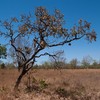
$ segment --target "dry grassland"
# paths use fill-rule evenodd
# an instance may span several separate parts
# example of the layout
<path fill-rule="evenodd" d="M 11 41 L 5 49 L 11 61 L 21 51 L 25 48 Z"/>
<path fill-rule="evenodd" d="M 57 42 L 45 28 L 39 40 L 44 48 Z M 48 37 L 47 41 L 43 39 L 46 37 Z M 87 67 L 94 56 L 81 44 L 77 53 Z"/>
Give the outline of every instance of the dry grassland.
<path fill-rule="evenodd" d="M 21 83 L 19 88 L 20 88 L 18 92 L 14 93 L 13 88 L 15 84 L 16 78 L 18 77 L 19 73 L 16 69 L 0 69 L 0 100 L 100 100 L 100 70 L 98 69 L 67 69 L 59 70 L 47 69 L 34 69 L 29 73 L 31 73 L 30 76 L 31 77 L 30 81 L 31 81 L 30 85 L 31 89 L 27 87 L 27 75 L 24 77 Z"/>

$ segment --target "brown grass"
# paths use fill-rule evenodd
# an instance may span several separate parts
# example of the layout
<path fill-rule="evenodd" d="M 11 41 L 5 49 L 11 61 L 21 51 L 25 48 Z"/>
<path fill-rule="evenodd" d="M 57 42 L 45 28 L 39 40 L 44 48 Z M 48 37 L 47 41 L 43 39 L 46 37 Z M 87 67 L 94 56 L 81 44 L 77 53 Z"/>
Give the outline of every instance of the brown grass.
<path fill-rule="evenodd" d="M 30 91 L 27 91 L 26 87 L 27 81 L 27 76 L 28 78 L 27 74 L 23 79 L 20 85 L 20 90 L 16 93 L 14 93 L 13 88 L 15 84 L 16 78 L 18 77 L 19 73 L 16 69 L 3 69 L 5 70 L 0 69 L 0 100 L 100 100 L 100 70 L 98 69 L 72 69 L 74 70 L 68 69 L 58 70 L 48 69 L 50 70 L 44 69 L 35 69 L 30 72 L 31 80 L 31 88 L 34 88 Z M 33 82 L 34 76 L 36 80 L 36 81 Z M 40 82 L 41 80 L 45 82 L 43 83 L 40 83 Z M 47 84 L 46 88 L 44 83 L 46 83 Z"/>

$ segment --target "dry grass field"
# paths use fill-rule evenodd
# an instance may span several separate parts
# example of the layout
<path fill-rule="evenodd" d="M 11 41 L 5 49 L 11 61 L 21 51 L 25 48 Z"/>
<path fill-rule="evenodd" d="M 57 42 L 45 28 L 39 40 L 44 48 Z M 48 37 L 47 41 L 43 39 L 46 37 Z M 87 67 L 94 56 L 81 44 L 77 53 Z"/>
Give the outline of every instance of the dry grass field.
<path fill-rule="evenodd" d="M 26 75 L 23 79 L 20 85 L 19 90 L 18 92 L 14 92 L 13 89 L 17 76 L 18 78 L 19 72 L 15 69 L 0 69 L 0 100 L 100 100 L 100 70 L 98 69 L 64 69 L 60 70 L 46 69 L 33 69 L 30 73 L 30 87 L 27 86 L 29 79 L 28 75 Z"/>

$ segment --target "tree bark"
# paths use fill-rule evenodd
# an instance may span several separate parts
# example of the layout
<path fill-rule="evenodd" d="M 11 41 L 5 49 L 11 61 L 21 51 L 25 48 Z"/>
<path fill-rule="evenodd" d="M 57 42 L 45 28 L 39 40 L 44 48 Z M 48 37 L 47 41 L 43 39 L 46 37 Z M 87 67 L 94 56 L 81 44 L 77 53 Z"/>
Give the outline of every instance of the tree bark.
<path fill-rule="evenodd" d="M 17 80 L 14 87 L 14 91 L 17 91 L 20 83 L 23 77 L 26 73 L 28 71 L 24 70 L 23 70 L 17 79 Z"/>

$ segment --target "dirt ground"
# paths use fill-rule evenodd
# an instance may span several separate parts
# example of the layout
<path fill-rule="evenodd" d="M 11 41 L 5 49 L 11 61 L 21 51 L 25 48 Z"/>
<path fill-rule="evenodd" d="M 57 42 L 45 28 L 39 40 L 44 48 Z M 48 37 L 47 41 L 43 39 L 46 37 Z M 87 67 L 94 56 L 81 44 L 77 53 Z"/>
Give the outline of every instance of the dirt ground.
<path fill-rule="evenodd" d="M 0 69 L 0 100 L 100 100 L 100 69 L 64 69 L 60 70 L 48 69 L 33 69 L 29 74 L 24 77 L 19 87 L 19 91 L 15 92 L 13 90 L 15 83 L 17 76 L 18 78 L 19 72 L 18 73 L 17 69 Z"/>

